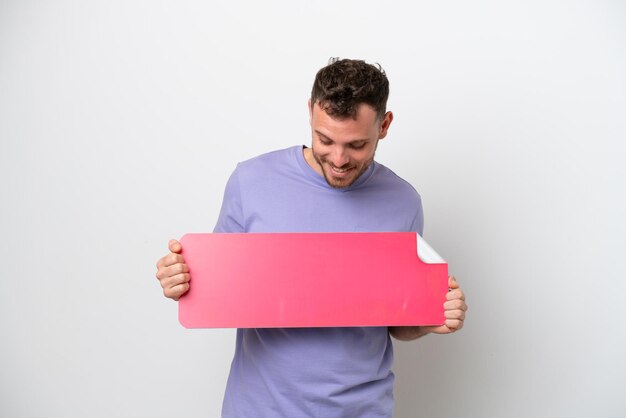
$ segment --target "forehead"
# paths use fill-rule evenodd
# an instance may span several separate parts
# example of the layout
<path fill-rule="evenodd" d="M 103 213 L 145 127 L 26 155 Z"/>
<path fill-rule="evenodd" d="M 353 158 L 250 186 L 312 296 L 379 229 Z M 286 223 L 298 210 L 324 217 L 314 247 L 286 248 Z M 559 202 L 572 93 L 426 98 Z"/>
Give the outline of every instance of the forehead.
<path fill-rule="evenodd" d="M 377 115 L 373 108 L 366 104 L 360 104 L 357 110 L 356 118 L 349 117 L 345 118 L 337 118 L 327 114 L 316 102 L 312 109 L 311 124 L 313 129 L 334 140 L 348 141 L 362 139 L 367 139 L 376 134 L 378 125 Z"/>

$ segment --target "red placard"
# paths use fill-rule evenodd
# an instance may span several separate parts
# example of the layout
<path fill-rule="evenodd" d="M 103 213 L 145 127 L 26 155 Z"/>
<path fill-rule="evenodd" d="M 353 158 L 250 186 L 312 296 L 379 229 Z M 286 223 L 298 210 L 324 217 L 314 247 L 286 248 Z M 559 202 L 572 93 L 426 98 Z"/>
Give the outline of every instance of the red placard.
<path fill-rule="evenodd" d="M 443 304 L 448 287 L 448 268 L 446 263 L 426 264 L 418 256 L 416 233 L 406 232 L 385 233 L 304 233 L 188 234 L 182 237 L 183 256 L 189 268 L 191 277 L 190 289 L 179 301 L 179 320 L 186 328 L 250 328 L 441 325 L 445 321 Z"/>

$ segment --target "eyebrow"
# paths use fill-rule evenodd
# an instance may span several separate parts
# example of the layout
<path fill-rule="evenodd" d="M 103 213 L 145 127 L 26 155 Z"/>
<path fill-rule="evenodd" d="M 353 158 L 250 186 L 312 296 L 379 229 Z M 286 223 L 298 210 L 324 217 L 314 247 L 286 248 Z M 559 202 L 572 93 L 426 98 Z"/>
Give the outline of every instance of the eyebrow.
<path fill-rule="evenodd" d="M 317 130 L 314 131 L 320 136 L 332 142 L 334 142 L 334 140 L 326 135 Z M 369 138 L 364 138 L 366 139 L 357 139 L 347 142 L 350 144 L 356 143 L 359 142 L 368 142 L 369 140 Z"/>

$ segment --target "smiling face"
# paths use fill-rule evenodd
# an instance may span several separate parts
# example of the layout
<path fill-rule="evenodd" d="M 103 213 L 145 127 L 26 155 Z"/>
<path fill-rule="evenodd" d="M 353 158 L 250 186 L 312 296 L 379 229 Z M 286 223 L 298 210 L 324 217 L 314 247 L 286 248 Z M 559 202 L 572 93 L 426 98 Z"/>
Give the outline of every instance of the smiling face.
<path fill-rule="evenodd" d="M 312 133 L 312 147 L 304 150 L 304 155 L 307 162 L 316 172 L 324 177 L 329 186 L 335 188 L 346 188 L 355 182 L 367 169 L 374 159 L 375 152 L 379 140 L 385 137 L 393 116 L 391 112 L 387 112 L 380 121 L 373 108 L 366 104 L 360 104 L 355 117 L 338 118 L 328 115 L 316 102 L 312 108 L 309 101 L 310 122 Z"/>

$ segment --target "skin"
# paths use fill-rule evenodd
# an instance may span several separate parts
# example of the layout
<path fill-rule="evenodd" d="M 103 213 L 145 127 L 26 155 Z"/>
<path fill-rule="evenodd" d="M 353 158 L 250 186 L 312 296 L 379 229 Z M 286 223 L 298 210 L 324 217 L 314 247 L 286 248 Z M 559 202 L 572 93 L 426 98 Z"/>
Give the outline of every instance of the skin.
<path fill-rule="evenodd" d="M 443 325 L 439 326 L 396 327 L 389 327 L 389 333 L 395 338 L 399 340 L 406 341 L 414 340 L 430 333 L 439 334 L 449 334 L 462 329 L 465 317 L 465 313 L 468 308 L 466 303 L 464 294 L 454 276 L 449 276 L 448 281 L 448 286 L 450 290 L 446 295 L 446 301 L 444 304 L 444 311 L 445 321 Z"/>
<path fill-rule="evenodd" d="M 177 240 L 171 239 L 168 244 L 169 253 L 158 260 L 157 265 L 157 272 L 156 276 L 159 281 L 162 288 L 164 296 L 177 301 L 185 293 L 189 290 L 189 283 L 190 279 L 189 270 L 181 254 L 182 250 L 182 245 Z"/>
<path fill-rule="evenodd" d="M 303 150 L 305 160 L 317 173 L 324 177 L 330 186 L 336 188 L 345 188 L 354 183 L 373 161 L 378 142 L 386 136 L 394 116 L 389 111 L 380 119 L 373 108 L 365 104 L 360 104 L 355 118 L 336 118 L 329 115 L 316 103 L 312 106 L 309 100 L 309 111 L 312 134 L 312 146 Z M 448 282 L 449 290 L 444 305 L 445 323 L 440 326 L 408 327 L 389 327 L 389 333 L 396 339 L 406 341 L 413 340 L 430 333 L 447 334 L 460 330 L 463 326 L 467 307 L 464 294 L 454 276 L 450 276 Z M 177 300 L 189 290 L 190 274 L 182 254 L 182 245 L 177 240 L 170 240 L 168 246 L 170 253 L 158 260 L 156 276 L 160 283 L 165 297 Z"/>
<path fill-rule="evenodd" d="M 379 140 L 384 138 L 393 119 L 393 113 L 387 112 L 380 121 L 373 108 L 365 104 L 361 104 L 358 108 L 356 118 L 336 118 L 327 114 L 316 102 L 313 107 L 309 99 L 309 112 L 312 135 L 312 147 L 304 149 L 304 157 L 308 164 L 319 174 L 323 176 L 331 187 L 338 188 L 344 188 L 350 186 L 369 166 L 373 161 Z"/>

